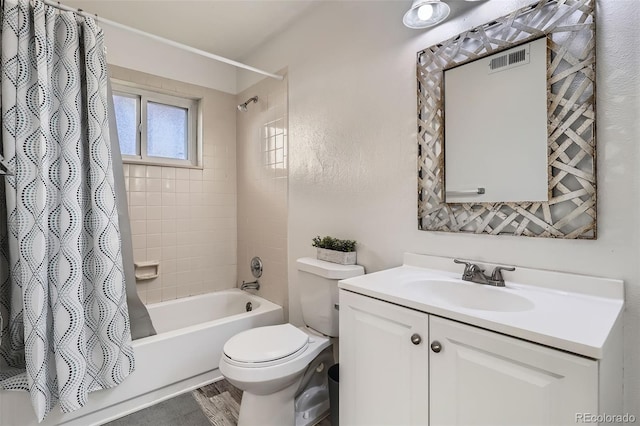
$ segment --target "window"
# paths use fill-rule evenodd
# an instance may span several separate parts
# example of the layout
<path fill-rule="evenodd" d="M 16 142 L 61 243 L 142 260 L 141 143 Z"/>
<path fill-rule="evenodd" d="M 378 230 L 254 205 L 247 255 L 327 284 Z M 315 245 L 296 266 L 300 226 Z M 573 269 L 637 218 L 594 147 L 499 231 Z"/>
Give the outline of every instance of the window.
<path fill-rule="evenodd" d="M 198 100 L 155 92 L 137 87 L 114 83 L 113 88 L 113 96 L 120 146 L 124 161 L 132 163 L 145 163 L 188 167 L 197 165 L 198 154 L 200 149 L 197 134 Z"/>

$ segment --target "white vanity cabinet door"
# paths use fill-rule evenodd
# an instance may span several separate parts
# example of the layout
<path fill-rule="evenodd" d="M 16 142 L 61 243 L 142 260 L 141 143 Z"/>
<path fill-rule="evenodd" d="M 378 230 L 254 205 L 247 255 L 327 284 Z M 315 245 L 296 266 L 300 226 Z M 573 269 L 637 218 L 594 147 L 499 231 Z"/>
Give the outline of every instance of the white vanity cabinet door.
<path fill-rule="evenodd" d="M 441 346 L 440 352 L 430 352 L 430 426 L 451 425 L 489 425 L 493 426 L 540 425 L 567 425 L 576 423 L 576 413 L 598 413 L 598 365 L 596 361 L 445 319 L 430 316 L 430 344 L 437 340 Z"/>
<path fill-rule="evenodd" d="M 366 425 L 428 425 L 428 315 L 423 313 L 340 289 L 340 424 L 349 426 Z"/>

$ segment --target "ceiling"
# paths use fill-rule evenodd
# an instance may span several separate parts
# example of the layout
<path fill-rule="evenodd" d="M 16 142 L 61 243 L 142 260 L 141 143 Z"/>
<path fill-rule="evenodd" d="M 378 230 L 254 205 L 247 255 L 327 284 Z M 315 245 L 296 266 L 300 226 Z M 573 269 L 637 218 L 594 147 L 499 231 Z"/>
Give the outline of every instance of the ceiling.
<path fill-rule="evenodd" d="M 238 60 L 242 58 L 265 41 L 285 28 L 300 15 L 313 6 L 318 0 L 154 0 L 61 0 L 62 4 L 88 12 L 113 21 L 231 59 Z"/>
<path fill-rule="evenodd" d="M 335 0 L 61 0 L 62 4 L 85 11 L 116 22 L 234 60 L 241 60 L 265 41 L 287 28 L 296 18 L 309 11 L 321 1 L 337 1 Z M 459 1 L 447 0 L 452 10 L 449 19 L 466 11 L 480 2 L 473 1 Z M 393 0 L 406 3 L 407 10 L 411 4 L 411 0 Z M 336 0 L 340 1 L 364 1 L 362 0 Z"/>

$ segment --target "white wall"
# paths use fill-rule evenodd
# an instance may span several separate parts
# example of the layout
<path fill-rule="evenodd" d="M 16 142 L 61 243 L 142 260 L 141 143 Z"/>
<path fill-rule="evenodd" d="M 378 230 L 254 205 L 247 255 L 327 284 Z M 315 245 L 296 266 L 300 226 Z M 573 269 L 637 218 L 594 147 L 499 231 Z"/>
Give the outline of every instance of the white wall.
<path fill-rule="evenodd" d="M 569 241 L 520 237 L 455 234 L 417 231 L 416 188 L 416 107 L 415 52 L 528 4 L 530 0 L 494 0 L 481 4 L 469 13 L 426 32 L 404 29 L 400 20 L 410 1 L 321 2 L 312 12 L 244 60 L 264 69 L 277 69 L 288 66 L 289 88 L 290 169 L 289 182 L 289 253 L 290 321 L 301 323 L 294 259 L 315 254 L 310 244 L 313 235 L 328 235 L 359 240 L 358 259 L 369 272 L 400 265 L 403 251 L 425 253 L 623 279 L 626 286 L 627 307 L 625 315 L 625 410 L 637 415 L 640 396 L 640 278 L 638 215 L 640 211 L 638 121 L 640 106 L 638 74 L 640 56 L 636 24 L 640 19 L 640 2 L 633 0 L 599 0 L 597 4 L 597 39 L 598 237 L 597 241 Z M 239 88 L 247 87 L 256 80 L 253 76 L 239 74 Z"/>
<path fill-rule="evenodd" d="M 104 32 L 108 63 L 119 66 L 171 79 L 189 83 L 234 94 L 236 93 L 236 71 L 235 67 L 200 56 L 162 43 L 141 35 L 112 26 L 102 22 L 98 22 Z"/>

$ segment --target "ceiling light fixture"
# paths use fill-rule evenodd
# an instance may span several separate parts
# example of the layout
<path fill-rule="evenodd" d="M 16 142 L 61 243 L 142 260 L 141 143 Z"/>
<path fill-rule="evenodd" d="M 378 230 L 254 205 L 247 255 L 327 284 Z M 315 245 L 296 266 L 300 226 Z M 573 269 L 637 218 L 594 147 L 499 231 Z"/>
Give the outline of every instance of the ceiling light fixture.
<path fill-rule="evenodd" d="M 450 11 L 449 5 L 439 0 L 414 0 L 410 8 L 405 14 L 403 18 L 404 25 L 410 28 L 417 29 L 421 29 L 431 27 L 440 23 L 446 19 L 449 15 Z"/>

